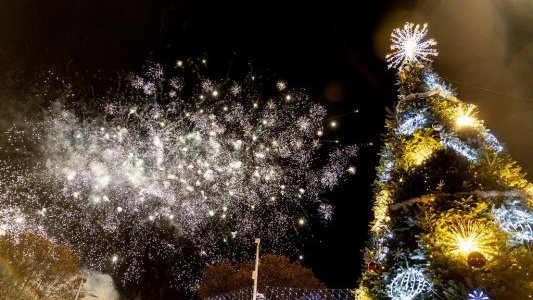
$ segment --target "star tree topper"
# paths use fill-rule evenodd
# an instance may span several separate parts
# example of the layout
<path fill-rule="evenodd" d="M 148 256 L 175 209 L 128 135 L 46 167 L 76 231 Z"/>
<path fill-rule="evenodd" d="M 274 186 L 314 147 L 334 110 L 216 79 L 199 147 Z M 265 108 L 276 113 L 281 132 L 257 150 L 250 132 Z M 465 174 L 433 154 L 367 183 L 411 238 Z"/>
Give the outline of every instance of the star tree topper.
<path fill-rule="evenodd" d="M 393 52 L 386 55 L 388 66 L 388 68 L 398 68 L 408 62 L 419 61 L 431 62 L 430 56 L 437 56 L 438 52 L 436 48 L 432 48 L 438 43 L 433 39 L 425 39 L 428 32 L 428 24 L 421 25 L 416 25 L 410 22 L 406 22 L 403 28 L 395 28 L 391 34 L 391 49 Z"/>

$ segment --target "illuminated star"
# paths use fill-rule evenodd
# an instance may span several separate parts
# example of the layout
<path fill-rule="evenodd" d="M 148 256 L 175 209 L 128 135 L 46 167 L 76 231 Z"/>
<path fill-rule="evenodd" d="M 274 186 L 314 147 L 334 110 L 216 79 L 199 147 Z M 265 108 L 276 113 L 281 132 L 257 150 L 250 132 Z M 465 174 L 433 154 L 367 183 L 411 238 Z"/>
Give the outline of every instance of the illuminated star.
<path fill-rule="evenodd" d="M 407 22 L 403 27 L 394 29 L 391 35 L 391 50 L 394 51 L 386 56 L 389 68 L 397 68 L 408 62 L 421 61 L 429 62 L 432 60 L 427 56 L 437 56 L 438 54 L 437 50 L 432 47 L 438 43 L 433 39 L 429 39 L 425 40 L 428 31 L 426 23 L 422 26 Z"/>

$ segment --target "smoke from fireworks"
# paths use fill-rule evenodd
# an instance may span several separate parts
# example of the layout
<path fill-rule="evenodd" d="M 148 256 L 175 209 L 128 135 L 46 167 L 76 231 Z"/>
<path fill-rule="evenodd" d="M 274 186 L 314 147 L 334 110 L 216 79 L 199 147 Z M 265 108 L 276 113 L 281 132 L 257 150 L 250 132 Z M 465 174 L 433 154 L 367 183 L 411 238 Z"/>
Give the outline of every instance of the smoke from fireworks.
<path fill-rule="evenodd" d="M 4 205 L 19 205 L 28 214 L 40 212 L 40 221 L 50 234 L 79 250 L 89 266 L 96 269 L 119 268 L 125 283 L 142 276 L 146 256 L 153 258 L 169 257 L 183 250 L 185 244 L 194 249 L 201 261 L 208 262 L 227 256 L 236 258 L 246 252 L 254 237 L 261 237 L 263 245 L 273 251 L 284 251 L 296 246 L 300 227 L 320 215 L 325 221 L 331 218 L 332 207 L 321 198 L 324 191 L 334 188 L 346 172 L 349 159 L 356 155 L 357 149 L 353 146 L 332 148 L 326 164 L 319 156 L 324 153 L 321 137 L 326 110 L 319 105 L 312 103 L 302 91 L 288 89 L 285 82 L 279 82 L 264 95 L 252 77 L 241 83 L 216 82 L 205 78 L 193 80 L 187 75 L 166 76 L 160 66 L 152 65 L 145 76 L 130 76 L 128 87 L 105 98 L 91 110 L 70 107 L 65 102 L 53 105 L 40 122 L 31 124 L 21 135 L 34 144 L 28 150 L 34 158 L 33 167 L 2 182 L 4 189 L 30 181 L 24 192 L 33 196 L 21 198 L 20 191 L 2 200 Z M 187 263 L 179 264 L 176 276 L 187 273 Z M 12 130 L 8 135 L 14 139 L 18 131 Z"/>

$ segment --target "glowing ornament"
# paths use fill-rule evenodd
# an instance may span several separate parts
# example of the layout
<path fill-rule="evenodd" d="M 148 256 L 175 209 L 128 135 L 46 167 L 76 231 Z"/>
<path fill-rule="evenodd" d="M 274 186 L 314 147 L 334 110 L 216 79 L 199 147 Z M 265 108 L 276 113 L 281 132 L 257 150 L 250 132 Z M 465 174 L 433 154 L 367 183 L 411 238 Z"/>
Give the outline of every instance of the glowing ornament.
<path fill-rule="evenodd" d="M 468 300 L 490 300 L 490 299 L 487 294 L 483 291 L 479 290 L 475 290 L 468 294 Z"/>
<path fill-rule="evenodd" d="M 389 68 L 397 68 L 408 62 L 420 61 L 431 62 L 431 59 L 427 56 L 437 56 L 438 54 L 437 50 L 433 47 L 438 43 L 433 39 L 425 40 L 428 31 L 426 23 L 422 26 L 407 22 L 401 29 L 399 28 L 394 29 L 391 35 L 391 50 L 394 51 L 386 56 Z"/>
<path fill-rule="evenodd" d="M 420 270 L 413 268 L 408 268 L 400 273 L 394 278 L 389 286 L 389 296 L 394 300 L 409 300 L 413 299 L 417 296 L 430 290 L 431 286 L 424 275 Z"/>
<path fill-rule="evenodd" d="M 472 252 L 468 254 L 467 261 L 469 266 L 476 268 L 480 268 L 486 265 L 487 260 L 483 254 L 481 252 L 477 251 L 472 251 Z"/>

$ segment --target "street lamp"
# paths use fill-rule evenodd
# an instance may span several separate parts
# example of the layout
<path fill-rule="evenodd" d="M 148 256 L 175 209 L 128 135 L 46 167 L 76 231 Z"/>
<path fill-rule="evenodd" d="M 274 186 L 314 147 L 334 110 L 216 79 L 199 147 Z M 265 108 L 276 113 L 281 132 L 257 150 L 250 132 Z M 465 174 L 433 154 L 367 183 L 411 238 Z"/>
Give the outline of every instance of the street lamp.
<path fill-rule="evenodd" d="M 88 282 L 87 281 L 86 277 L 80 277 L 80 283 L 79 285 L 75 296 L 75 300 L 78 300 L 80 293 L 81 290 L 84 283 Z"/>
<path fill-rule="evenodd" d="M 258 273 L 259 260 L 260 242 L 260 238 L 255 238 L 256 250 L 255 269 L 252 274 L 252 278 L 254 281 L 253 293 L 253 297 L 252 300 L 257 300 L 257 293 Z"/>

